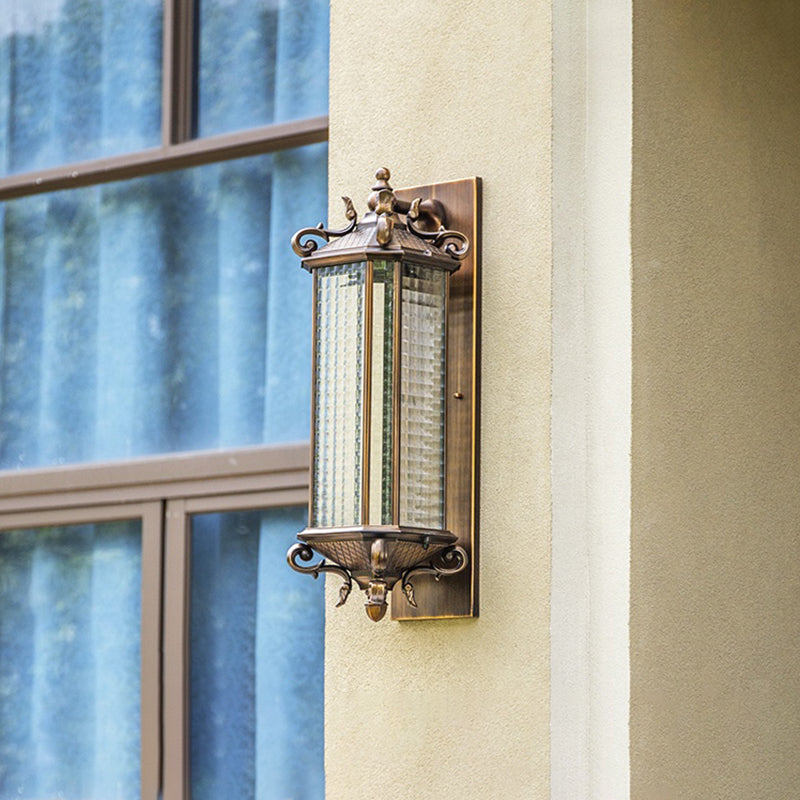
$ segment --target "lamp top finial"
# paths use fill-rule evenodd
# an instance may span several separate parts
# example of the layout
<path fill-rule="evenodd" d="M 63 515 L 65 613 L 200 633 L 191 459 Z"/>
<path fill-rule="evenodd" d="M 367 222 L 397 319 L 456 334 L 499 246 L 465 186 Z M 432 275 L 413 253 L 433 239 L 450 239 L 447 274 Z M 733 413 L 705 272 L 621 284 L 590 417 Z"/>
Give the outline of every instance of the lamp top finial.
<path fill-rule="evenodd" d="M 376 182 L 368 199 L 367 203 L 369 210 L 379 214 L 393 214 L 395 201 L 393 190 L 389 183 L 390 173 L 389 169 L 384 167 L 378 169 L 375 174 Z"/>
<path fill-rule="evenodd" d="M 376 236 L 378 243 L 383 247 L 388 245 L 392 240 L 392 232 L 397 219 L 395 213 L 396 199 L 392 188 L 389 184 L 390 172 L 386 167 L 377 169 L 375 174 L 376 182 L 368 199 L 368 208 L 377 215 Z"/>

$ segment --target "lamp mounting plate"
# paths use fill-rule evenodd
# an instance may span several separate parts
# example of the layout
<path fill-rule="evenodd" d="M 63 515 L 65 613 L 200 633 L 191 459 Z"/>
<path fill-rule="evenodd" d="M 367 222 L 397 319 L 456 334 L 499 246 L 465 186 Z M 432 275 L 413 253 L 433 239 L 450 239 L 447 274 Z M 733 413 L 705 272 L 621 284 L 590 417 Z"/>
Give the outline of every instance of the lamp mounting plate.
<path fill-rule="evenodd" d="M 463 571 L 440 580 L 431 575 L 414 576 L 415 608 L 401 591 L 392 591 L 392 619 L 401 620 L 478 617 L 478 509 L 480 328 L 481 178 L 470 178 L 450 182 L 412 187 L 394 190 L 399 201 L 409 202 L 419 197 L 437 202 L 446 212 L 445 226 L 464 233 L 472 244 L 469 253 L 450 277 L 447 342 L 446 513 L 445 527 L 459 538 L 457 544 L 468 554 L 468 565 Z"/>

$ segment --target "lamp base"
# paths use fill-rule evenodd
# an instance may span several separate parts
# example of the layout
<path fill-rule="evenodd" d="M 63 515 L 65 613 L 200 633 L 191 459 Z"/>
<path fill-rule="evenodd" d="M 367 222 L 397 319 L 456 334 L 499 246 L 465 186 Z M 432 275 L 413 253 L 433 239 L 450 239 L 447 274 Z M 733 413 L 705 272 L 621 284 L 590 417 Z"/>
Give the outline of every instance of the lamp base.
<path fill-rule="evenodd" d="M 446 531 L 433 531 L 390 526 L 356 526 L 351 528 L 307 529 L 297 536 L 301 541 L 293 545 L 287 553 L 287 562 L 294 570 L 317 578 L 321 572 L 336 572 L 344 578 L 344 583 L 340 589 L 338 607 L 347 601 L 354 581 L 367 594 L 366 611 L 371 620 L 378 621 L 384 617 L 387 609 L 387 596 L 399 581 L 407 602 L 416 608 L 414 586 L 410 579 L 413 574 L 430 574 L 438 581 L 442 576 L 456 574 L 464 569 L 469 561 L 466 551 L 456 544 L 457 537 Z M 317 563 L 304 565 L 299 562 L 312 562 L 315 550 L 324 558 Z"/>
<path fill-rule="evenodd" d="M 371 577 L 378 576 L 393 583 L 405 570 L 431 558 L 445 548 L 457 543 L 457 537 L 448 531 L 413 528 L 405 526 L 354 526 L 339 528 L 307 528 L 298 535 L 298 539 L 306 543 L 327 559 L 348 569 L 361 587 L 365 589 Z M 376 542 L 382 543 L 376 548 Z"/>

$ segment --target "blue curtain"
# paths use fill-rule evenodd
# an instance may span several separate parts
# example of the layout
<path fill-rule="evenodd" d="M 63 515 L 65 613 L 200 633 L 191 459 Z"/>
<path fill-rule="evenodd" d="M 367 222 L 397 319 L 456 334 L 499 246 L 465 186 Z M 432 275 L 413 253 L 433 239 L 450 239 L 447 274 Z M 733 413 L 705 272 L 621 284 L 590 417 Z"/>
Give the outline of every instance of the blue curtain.
<path fill-rule="evenodd" d="M 328 75 L 328 3 L 324 0 L 234 0 L 198 0 L 200 25 L 198 93 L 198 133 L 203 136 L 327 113 Z"/>
<path fill-rule="evenodd" d="M 162 0 L 3 0 L 0 4 L 0 153 L 4 158 L 0 166 L 3 173 L 26 171 L 153 146 L 160 144 Z"/>
<path fill-rule="evenodd" d="M 307 576 L 275 570 L 273 565 L 283 559 L 298 530 L 306 525 L 306 511 L 287 510 L 273 512 L 261 520 L 259 542 L 255 659 L 261 667 L 257 673 L 255 712 L 256 744 L 256 770 L 255 797 L 259 800 L 324 800 L 324 741 L 323 720 L 324 684 L 324 580 L 309 581 Z M 275 642 L 283 642 L 281 647 L 275 647 Z"/>
<path fill-rule="evenodd" d="M 297 264 L 287 244 L 290 233 L 311 219 L 324 219 L 325 145 L 111 185 L 32 197 L 3 204 L 0 267 L 3 333 L 0 355 L 0 466 L 5 469 L 123 458 L 156 453 L 302 440 L 308 436 L 310 317 L 310 280 Z"/>
<path fill-rule="evenodd" d="M 129 458 L 159 453 L 296 441 L 308 438 L 311 282 L 287 247 L 292 231 L 326 217 L 326 145 L 315 146 L 106 185 L 29 197 L 0 204 L 0 470 Z M 85 526 L 58 535 L 40 531 L 0 532 L 0 797 L 114 800 L 138 796 L 138 599 L 140 544 L 138 531 Z M 199 631 L 193 640 L 193 697 L 197 708 L 226 709 L 223 725 L 215 714 L 196 713 L 192 720 L 193 796 L 310 800 L 322 797 L 322 588 L 286 568 L 283 554 L 303 521 L 297 509 L 201 520 L 194 565 L 202 587 L 193 586 L 193 620 L 204 620 L 210 597 L 223 627 Z M 0 172 L 7 174 L 155 146 L 160 142 L 162 0 L 3 0 L 0 4 Z M 324 113 L 327 103 L 327 0 L 201 0 L 198 130 L 203 135 Z M 218 665 L 242 681 L 221 680 Z"/>

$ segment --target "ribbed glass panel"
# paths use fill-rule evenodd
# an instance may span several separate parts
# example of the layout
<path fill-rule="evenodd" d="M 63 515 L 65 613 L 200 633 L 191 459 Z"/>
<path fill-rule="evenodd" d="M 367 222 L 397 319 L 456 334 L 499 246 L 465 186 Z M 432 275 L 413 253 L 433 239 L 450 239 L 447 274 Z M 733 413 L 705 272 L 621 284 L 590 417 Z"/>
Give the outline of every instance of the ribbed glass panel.
<path fill-rule="evenodd" d="M 373 265 L 373 297 L 371 375 L 370 441 L 370 472 L 369 523 L 374 524 L 392 524 L 392 442 L 393 436 L 392 417 L 393 370 L 394 272 L 395 262 L 377 261 Z"/>
<path fill-rule="evenodd" d="M 315 381 L 317 394 L 315 406 L 312 514 L 312 526 L 323 527 L 359 524 L 361 520 L 363 367 L 364 347 L 363 316 L 366 263 L 363 262 L 315 269 L 316 297 Z"/>
<path fill-rule="evenodd" d="M 400 492 L 400 524 L 439 529 L 444 526 L 444 445 L 445 371 L 445 303 L 448 275 L 443 271 L 411 264 L 404 264 L 402 279 L 401 335 Z"/>

